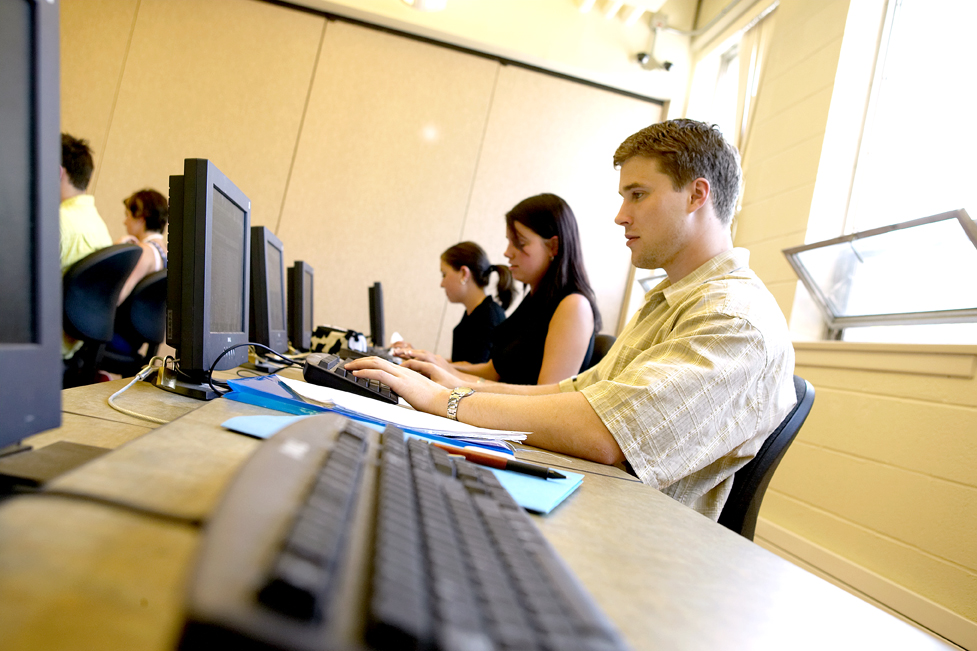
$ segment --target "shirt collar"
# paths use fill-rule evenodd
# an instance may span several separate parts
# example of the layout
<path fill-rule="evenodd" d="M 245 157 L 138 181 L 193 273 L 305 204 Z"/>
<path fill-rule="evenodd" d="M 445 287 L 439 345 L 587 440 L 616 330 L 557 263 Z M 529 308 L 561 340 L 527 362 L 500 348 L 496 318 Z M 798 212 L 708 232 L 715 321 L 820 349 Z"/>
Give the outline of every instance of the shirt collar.
<path fill-rule="evenodd" d="M 730 273 L 741 268 L 747 268 L 749 264 L 749 251 L 744 248 L 733 248 L 717 255 L 674 284 L 667 278 L 646 293 L 646 302 L 653 294 L 662 293 L 665 300 L 671 304 L 673 297 L 684 294 L 709 278 Z"/>
<path fill-rule="evenodd" d="M 66 208 L 75 207 L 79 207 L 94 206 L 94 196 L 86 193 L 87 194 L 82 194 L 71 197 L 61 202 L 61 206 Z"/>

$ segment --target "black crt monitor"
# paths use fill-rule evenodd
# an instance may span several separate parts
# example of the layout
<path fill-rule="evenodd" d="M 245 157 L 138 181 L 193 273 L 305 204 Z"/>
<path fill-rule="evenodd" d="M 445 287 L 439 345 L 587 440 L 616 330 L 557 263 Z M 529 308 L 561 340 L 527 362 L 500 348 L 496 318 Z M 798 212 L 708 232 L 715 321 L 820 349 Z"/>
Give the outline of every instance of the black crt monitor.
<path fill-rule="evenodd" d="M 208 372 L 220 357 L 214 370 L 229 370 L 248 360 L 247 346 L 242 346 L 224 354 L 230 347 L 248 343 L 251 202 L 240 189 L 211 162 L 205 159 L 185 159 L 183 176 L 170 176 L 166 342 L 177 351 L 179 375 L 159 384 L 163 388 L 201 399 L 215 397 L 208 385 Z"/>
<path fill-rule="evenodd" d="M 0 235 L 0 376 L 0 448 L 7 448 L 25 437 L 61 425 L 61 393 L 63 366 L 60 353 L 62 316 L 59 241 L 60 100 L 59 89 L 59 5 L 39 0 L 0 1 Z"/>
<path fill-rule="evenodd" d="M 383 304 L 382 287 L 380 282 L 375 282 L 369 289 L 369 300 L 370 338 L 373 346 L 377 348 L 384 348 L 384 311 Z"/>
<path fill-rule="evenodd" d="M 313 299 L 314 279 L 314 271 L 311 265 L 303 261 L 295 261 L 294 266 L 288 268 L 288 319 L 289 337 L 292 347 L 302 352 L 311 350 L 311 339 L 314 328 L 314 303 Z"/>
<path fill-rule="evenodd" d="M 250 300 L 250 342 L 261 344 L 279 353 L 285 353 L 288 349 L 288 336 L 286 320 L 285 262 L 282 242 L 265 226 L 253 226 L 251 230 L 251 252 L 250 261 L 251 277 Z M 263 351 L 255 349 L 260 356 Z"/>

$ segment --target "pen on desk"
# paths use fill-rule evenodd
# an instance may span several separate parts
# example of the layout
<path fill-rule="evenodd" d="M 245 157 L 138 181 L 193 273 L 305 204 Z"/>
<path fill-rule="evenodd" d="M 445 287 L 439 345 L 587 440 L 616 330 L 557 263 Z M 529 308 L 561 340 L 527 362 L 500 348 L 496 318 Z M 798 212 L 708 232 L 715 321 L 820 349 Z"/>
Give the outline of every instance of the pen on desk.
<path fill-rule="evenodd" d="M 564 479 L 565 475 L 550 468 L 513 459 L 509 459 L 502 456 L 472 449 L 459 447 L 433 442 L 432 444 L 453 454 L 464 456 L 466 460 L 480 465 L 522 473 L 546 479 Z"/>

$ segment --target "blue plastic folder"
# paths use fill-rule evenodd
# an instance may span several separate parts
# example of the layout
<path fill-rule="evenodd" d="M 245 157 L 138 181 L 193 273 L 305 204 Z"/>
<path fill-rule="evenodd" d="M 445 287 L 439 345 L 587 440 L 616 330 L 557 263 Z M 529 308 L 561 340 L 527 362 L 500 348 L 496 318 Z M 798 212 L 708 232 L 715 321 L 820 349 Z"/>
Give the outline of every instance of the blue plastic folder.
<path fill-rule="evenodd" d="M 561 469 L 560 472 L 565 475 L 565 479 L 545 479 L 505 470 L 491 469 L 518 504 L 527 510 L 543 514 L 549 513 L 582 483 L 583 475 Z M 256 415 L 234 417 L 222 423 L 223 427 L 239 433 L 263 439 L 270 437 L 282 429 L 305 416 L 274 416 Z M 407 436 L 459 445 L 458 441 L 426 434 L 405 433 Z M 382 425 L 371 423 L 365 423 L 378 430 L 383 430 Z"/>
<path fill-rule="evenodd" d="M 333 412 L 367 424 L 379 425 L 381 430 L 388 423 L 381 419 L 345 409 L 335 409 L 307 402 L 291 390 L 274 375 L 227 380 L 232 391 L 224 395 L 225 398 L 299 416 Z M 476 440 L 463 438 L 443 437 L 427 432 L 415 431 L 408 428 L 401 428 L 408 433 L 420 435 L 428 439 L 457 446 L 474 446 L 510 455 L 514 454 L 513 450 L 503 442 L 481 439 Z M 252 432 L 239 432 L 262 438 L 266 437 Z"/>

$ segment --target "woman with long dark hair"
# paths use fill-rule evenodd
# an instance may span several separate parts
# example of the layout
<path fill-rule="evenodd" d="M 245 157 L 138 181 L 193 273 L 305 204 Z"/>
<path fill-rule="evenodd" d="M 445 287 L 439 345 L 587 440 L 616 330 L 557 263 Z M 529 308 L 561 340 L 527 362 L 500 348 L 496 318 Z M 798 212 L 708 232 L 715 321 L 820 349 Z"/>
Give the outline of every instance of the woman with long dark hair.
<path fill-rule="evenodd" d="M 494 331 L 490 361 L 482 364 L 451 364 L 439 356 L 421 351 L 404 351 L 403 356 L 436 363 L 456 374 L 460 383 L 479 381 L 499 381 L 512 384 L 550 384 L 574 375 L 587 366 L 593 349 L 594 335 L 602 325 L 594 294 L 584 268 L 576 219 L 568 204 L 555 194 L 541 194 L 521 201 L 506 214 L 508 247 L 505 252 L 513 278 L 525 284 L 529 291 L 514 313 Z"/>

